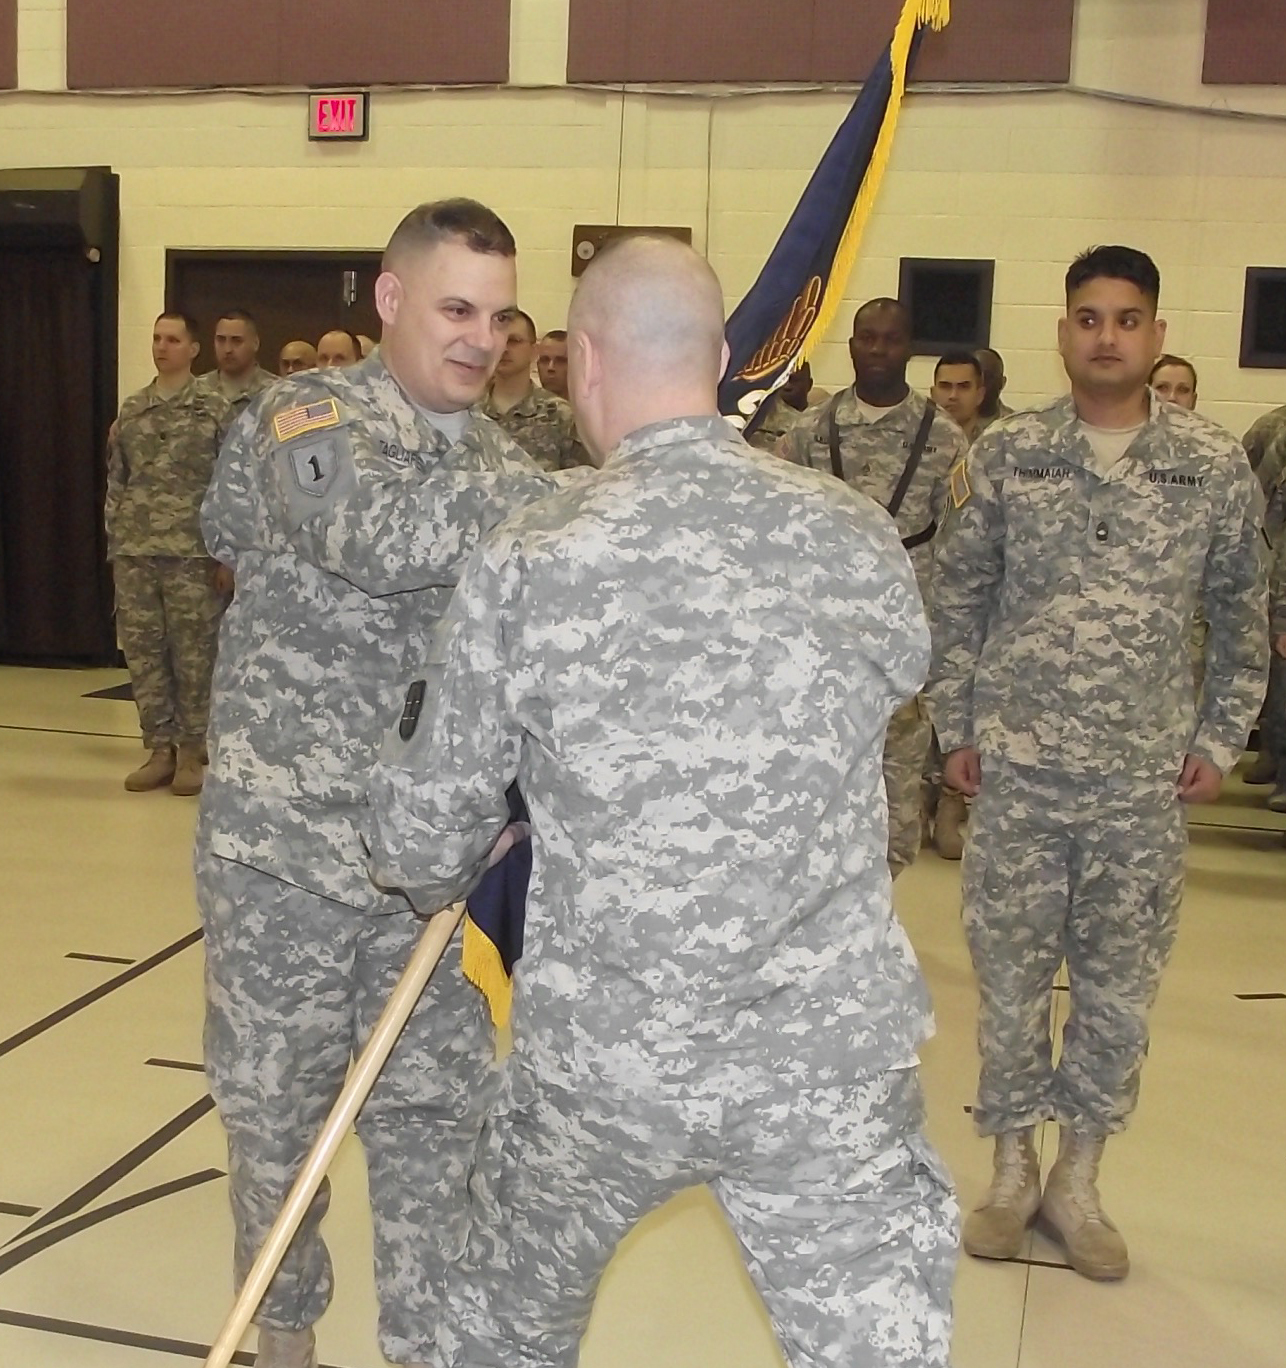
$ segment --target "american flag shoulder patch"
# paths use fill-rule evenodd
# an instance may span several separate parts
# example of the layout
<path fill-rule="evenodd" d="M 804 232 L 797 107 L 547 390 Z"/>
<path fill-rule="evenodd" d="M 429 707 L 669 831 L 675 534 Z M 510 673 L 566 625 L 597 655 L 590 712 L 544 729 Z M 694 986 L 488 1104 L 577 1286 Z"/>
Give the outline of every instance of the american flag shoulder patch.
<path fill-rule="evenodd" d="M 273 430 L 278 443 L 284 443 L 304 434 L 339 426 L 341 418 L 337 401 L 333 398 L 285 409 L 273 417 Z"/>
<path fill-rule="evenodd" d="M 954 508 L 958 510 L 967 503 L 973 492 L 968 478 L 967 467 L 967 458 L 961 458 L 951 469 L 949 479 L 949 487 L 950 495 Z"/>

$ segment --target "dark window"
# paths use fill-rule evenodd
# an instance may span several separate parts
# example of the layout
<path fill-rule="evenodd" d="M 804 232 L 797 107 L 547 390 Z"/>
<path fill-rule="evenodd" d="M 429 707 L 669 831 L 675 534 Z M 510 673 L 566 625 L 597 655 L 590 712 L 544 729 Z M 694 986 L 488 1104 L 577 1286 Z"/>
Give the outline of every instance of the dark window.
<path fill-rule="evenodd" d="M 898 297 L 911 311 L 914 355 L 936 355 L 951 347 L 978 348 L 989 344 L 994 273 L 994 260 L 936 259 L 902 258 L 900 265 Z"/>
<path fill-rule="evenodd" d="M 1286 369 L 1286 267 L 1247 267 L 1239 365 L 1244 368 Z"/>

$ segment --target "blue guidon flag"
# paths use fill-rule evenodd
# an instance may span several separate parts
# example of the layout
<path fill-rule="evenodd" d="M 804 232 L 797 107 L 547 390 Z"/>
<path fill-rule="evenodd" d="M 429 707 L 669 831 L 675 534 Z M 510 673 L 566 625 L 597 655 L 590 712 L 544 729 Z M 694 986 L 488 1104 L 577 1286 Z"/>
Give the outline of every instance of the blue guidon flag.
<path fill-rule="evenodd" d="M 906 0 L 894 33 L 824 155 L 754 285 L 729 318 L 725 331 L 731 357 L 719 391 L 720 412 L 748 433 L 754 430 L 769 397 L 809 355 L 834 321 L 889 157 L 905 88 L 925 27 L 942 28 L 949 20 L 949 0 Z"/>

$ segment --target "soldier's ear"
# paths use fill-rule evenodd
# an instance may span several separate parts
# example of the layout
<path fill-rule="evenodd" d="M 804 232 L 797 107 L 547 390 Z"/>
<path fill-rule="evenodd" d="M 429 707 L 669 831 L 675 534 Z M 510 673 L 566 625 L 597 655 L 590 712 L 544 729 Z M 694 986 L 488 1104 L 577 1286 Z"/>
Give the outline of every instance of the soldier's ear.
<path fill-rule="evenodd" d="M 399 278 L 391 272 L 385 271 L 380 274 L 375 284 L 375 300 L 378 314 L 383 324 L 387 326 L 394 325 L 404 294 L 404 288 Z"/>
<path fill-rule="evenodd" d="M 1164 351 L 1164 346 L 1167 328 L 1167 321 L 1163 319 L 1157 318 L 1154 325 L 1156 331 L 1155 344 L 1155 356 L 1159 357 Z"/>

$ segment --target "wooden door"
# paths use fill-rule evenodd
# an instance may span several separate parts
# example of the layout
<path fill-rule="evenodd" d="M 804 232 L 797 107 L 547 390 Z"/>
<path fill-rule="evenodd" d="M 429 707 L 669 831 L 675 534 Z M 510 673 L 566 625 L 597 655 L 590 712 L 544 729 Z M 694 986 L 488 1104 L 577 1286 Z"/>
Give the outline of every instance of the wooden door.
<path fill-rule="evenodd" d="M 289 341 L 303 339 L 315 345 L 326 331 L 340 327 L 379 340 L 379 323 L 373 293 L 381 256 L 379 251 L 277 252 L 172 250 L 167 253 L 166 307 L 191 313 L 199 323 L 202 349 L 194 369 L 199 372 L 214 368 L 213 333 L 218 318 L 229 309 L 243 309 L 256 317 L 261 341 L 259 361 L 264 368 L 276 374 L 280 349 Z"/>

